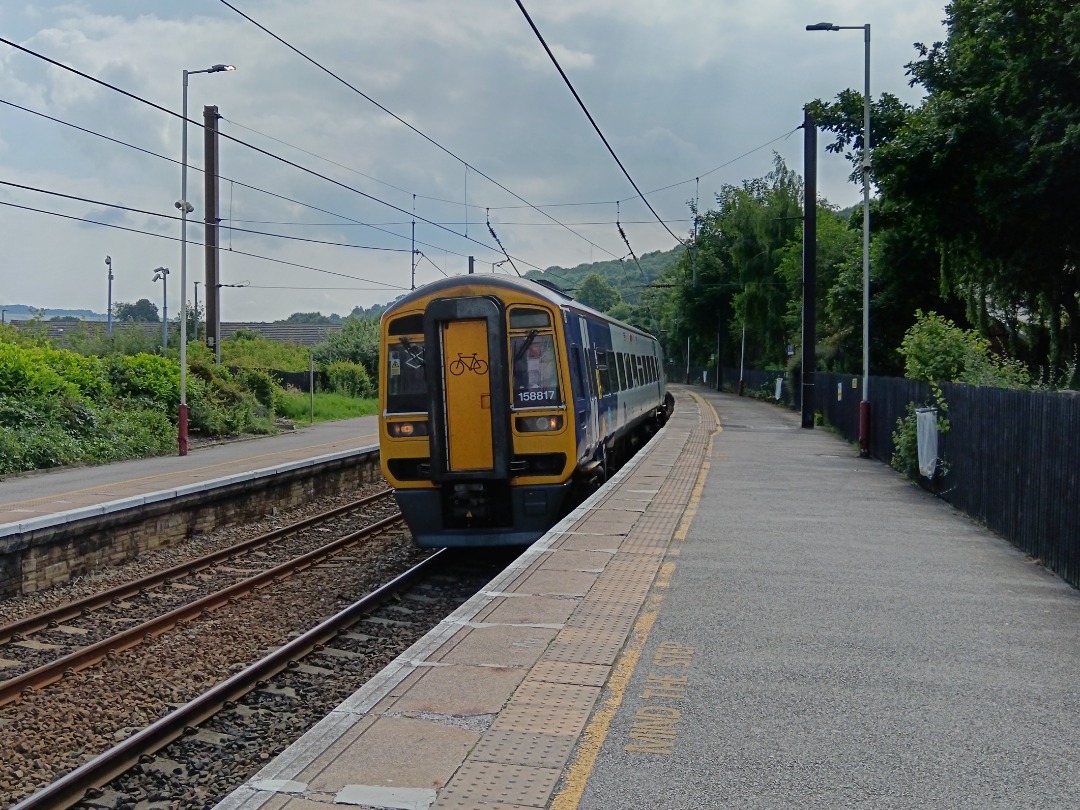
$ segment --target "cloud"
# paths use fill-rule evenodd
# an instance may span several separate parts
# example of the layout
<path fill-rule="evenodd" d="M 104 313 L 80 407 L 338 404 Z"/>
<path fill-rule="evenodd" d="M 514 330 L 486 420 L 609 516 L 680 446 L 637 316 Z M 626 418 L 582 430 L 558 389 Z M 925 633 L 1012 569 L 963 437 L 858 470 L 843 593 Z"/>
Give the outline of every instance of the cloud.
<path fill-rule="evenodd" d="M 415 269 L 418 283 L 465 270 L 470 254 L 482 268 L 504 257 L 487 230 L 487 218 L 522 269 L 605 259 L 627 253 L 615 225 L 616 202 L 635 253 L 668 248 L 674 241 L 642 206 L 513 3 L 480 5 L 466 0 L 371 2 L 245 0 L 243 10 L 375 101 L 364 98 L 217 2 L 198 0 L 165 6 L 133 0 L 97 0 L 87 3 L 3 6 L 0 24 L 28 46 L 174 112 L 162 112 L 7 48 L 0 50 L 0 97 L 165 156 L 160 159 L 0 104 L 0 178 L 171 215 L 180 193 L 181 73 L 222 62 L 238 65 L 234 73 L 190 76 L 188 117 L 201 122 L 204 105 L 219 106 L 221 132 L 331 178 L 329 182 L 223 136 L 220 146 L 221 215 L 239 227 L 386 249 L 372 252 L 222 230 L 222 281 L 252 286 L 222 290 L 223 318 L 272 320 L 300 310 L 347 311 L 391 299 L 396 294 L 331 272 L 408 288 L 412 282 L 412 221 L 423 257 Z M 643 191 L 694 178 L 795 128 L 803 102 L 860 84 L 863 47 L 857 32 L 807 34 L 802 26 L 821 17 L 860 21 L 865 8 L 852 2 L 589 0 L 535 0 L 526 6 L 610 143 Z M 0 260 L 3 297 L 42 306 L 104 309 L 103 256 L 112 255 L 121 299 L 160 298 L 149 279 L 155 266 L 179 267 L 179 225 L 172 219 L 110 214 L 117 223 L 147 231 L 146 235 L 75 224 L 0 207 L 0 238 L 11 247 Z M 874 89 L 909 94 L 901 66 L 913 57 L 911 41 L 941 39 L 941 3 L 912 0 L 899 9 L 874 11 Z M 801 165 L 801 139 L 794 136 L 702 178 L 699 196 L 707 201 L 718 186 L 769 172 L 774 148 L 797 170 Z M 189 197 L 197 207 L 189 229 L 188 276 L 202 279 L 202 130 L 189 127 Z M 842 161 L 825 156 L 819 162 L 819 188 L 845 204 L 859 196 Z M 695 185 L 682 185 L 649 197 L 665 220 L 683 218 Z M 84 215 L 87 207 L 8 190 L 0 199 Z M 173 272 L 169 300 L 179 300 L 179 273 Z M 544 208 L 563 225 L 527 207 L 521 198 Z M 381 104 L 424 134 L 409 129 L 375 104 Z"/>

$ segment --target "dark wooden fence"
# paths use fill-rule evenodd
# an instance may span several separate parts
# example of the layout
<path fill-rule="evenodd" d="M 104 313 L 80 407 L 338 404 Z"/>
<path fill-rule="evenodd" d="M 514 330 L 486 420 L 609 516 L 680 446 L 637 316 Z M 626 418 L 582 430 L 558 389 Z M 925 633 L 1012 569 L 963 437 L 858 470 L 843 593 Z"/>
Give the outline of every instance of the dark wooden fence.
<path fill-rule="evenodd" d="M 939 436 L 939 456 L 947 472 L 918 483 L 1037 559 L 1075 587 L 1080 587 L 1080 394 L 1073 392 L 1020 391 L 947 384 L 941 386 L 948 409 L 949 431 Z M 929 405 L 929 385 L 905 379 L 870 377 L 870 453 L 888 464 L 893 453 L 893 435 L 909 404 Z M 841 436 L 854 443 L 858 441 L 858 414 L 862 382 L 860 376 L 816 373 L 813 395 L 813 407 Z M 776 379 L 782 372 L 746 371 L 742 375 L 745 393 L 773 398 Z M 798 381 L 786 376 L 782 388 L 782 403 L 801 410 Z M 722 382 L 725 390 L 738 391 L 740 378 L 738 369 L 723 369 Z"/>

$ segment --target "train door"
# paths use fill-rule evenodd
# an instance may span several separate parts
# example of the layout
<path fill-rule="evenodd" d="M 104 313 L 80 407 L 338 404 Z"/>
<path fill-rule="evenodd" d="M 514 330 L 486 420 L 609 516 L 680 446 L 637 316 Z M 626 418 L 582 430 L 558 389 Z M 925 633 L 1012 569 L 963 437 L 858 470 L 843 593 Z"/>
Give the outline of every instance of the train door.
<path fill-rule="evenodd" d="M 431 471 L 433 482 L 509 479 L 510 455 L 509 402 L 504 315 L 502 303 L 493 297 L 479 296 L 474 298 L 437 299 L 429 302 L 424 314 L 425 342 L 428 348 L 426 369 L 431 415 Z"/>
<path fill-rule="evenodd" d="M 589 358 L 594 357 L 593 348 L 589 337 L 586 318 L 577 315 L 577 330 L 579 335 L 581 371 L 583 378 L 584 388 L 579 395 L 584 401 L 575 402 L 579 420 L 584 420 L 585 433 L 584 437 L 586 446 L 591 450 L 597 445 L 599 436 L 599 394 L 596 368 Z"/>
<path fill-rule="evenodd" d="M 491 470 L 493 466 L 493 439 L 491 417 L 490 357 L 488 352 L 487 325 L 482 319 L 444 322 L 442 339 L 446 405 L 448 472 Z"/>

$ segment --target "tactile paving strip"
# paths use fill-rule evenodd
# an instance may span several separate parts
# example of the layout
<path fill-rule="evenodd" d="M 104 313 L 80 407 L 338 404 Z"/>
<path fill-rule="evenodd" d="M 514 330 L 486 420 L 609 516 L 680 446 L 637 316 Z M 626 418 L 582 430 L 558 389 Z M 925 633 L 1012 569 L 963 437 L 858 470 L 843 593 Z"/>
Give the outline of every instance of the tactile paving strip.
<path fill-rule="evenodd" d="M 441 792 L 437 800 L 432 806 L 432 810 L 475 810 L 480 807 L 490 807 L 492 803 L 500 802 L 509 805 L 536 807 L 544 807 L 550 797 L 560 775 L 560 770 L 556 768 L 541 768 L 491 763 L 478 763 L 479 767 L 472 767 L 467 763 Z"/>
<path fill-rule="evenodd" d="M 534 734 L 577 735 L 584 726 L 601 692 L 600 688 L 566 684 L 556 684 L 533 681 L 528 684 L 524 683 L 490 727 L 490 731 L 514 731 Z"/>
<path fill-rule="evenodd" d="M 573 628 L 567 627 L 562 630 L 543 655 L 540 661 L 610 665 L 621 650 L 627 636 L 625 632 L 614 632 L 592 628 Z"/>
<path fill-rule="evenodd" d="M 473 751 L 469 760 L 543 768 L 562 768 L 571 754 L 578 737 L 571 735 L 539 734 L 529 734 L 517 731 L 492 731 L 486 733 Z"/>
<path fill-rule="evenodd" d="M 529 679 L 554 683 L 570 684 L 599 687 L 604 686 L 612 667 L 600 665 L 545 661 L 536 664 L 530 671 Z"/>

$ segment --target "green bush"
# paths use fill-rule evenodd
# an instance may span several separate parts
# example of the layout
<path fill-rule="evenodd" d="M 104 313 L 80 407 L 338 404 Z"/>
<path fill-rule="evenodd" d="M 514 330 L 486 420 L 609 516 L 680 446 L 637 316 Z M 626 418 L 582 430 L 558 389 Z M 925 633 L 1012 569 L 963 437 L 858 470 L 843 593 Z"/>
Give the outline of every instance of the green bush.
<path fill-rule="evenodd" d="M 234 368 L 254 368 L 296 372 L 307 371 L 311 361 L 311 349 L 300 344 L 271 341 L 248 330 L 238 332 L 222 342 L 222 364 Z M 210 352 L 206 349 L 206 354 L 210 357 Z"/>
<path fill-rule="evenodd" d="M 989 342 L 973 330 L 962 330 L 953 322 L 934 313 L 917 310 L 915 323 L 905 333 L 900 349 L 905 361 L 905 373 L 908 378 L 927 381 L 931 386 L 931 396 L 926 405 L 938 409 L 938 433 L 949 431 L 948 406 L 939 385 L 944 382 L 954 382 L 980 386 L 1006 388 L 1028 388 L 1031 383 L 1030 373 L 1020 361 L 999 356 L 992 351 Z M 909 403 L 905 416 L 897 420 L 897 429 L 893 434 L 894 452 L 890 460 L 891 466 L 913 480 L 918 480 L 916 403 Z M 947 466 L 940 465 L 940 474 L 947 474 Z"/>
<path fill-rule="evenodd" d="M 149 354 L 140 354 L 132 356 L 117 355 L 109 358 L 107 362 L 108 372 L 116 395 L 121 398 L 135 400 L 144 405 L 153 405 L 175 414 L 179 396 L 180 382 L 178 365 L 168 358 Z"/>
<path fill-rule="evenodd" d="M 280 386 L 272 376 L 264 370 L 256 369 L 246 369 L 238 372 L 238 377 L 246 388 L 250 390 L 256 399 L 267 411 L 268 415 L 272 416 L 275 412 L 274 407 L 275 396 L 279 396 Z"/>
<path fill-rule="evenodd" d="M 350 317 L 344 322 L 341 330 L 327 336 L 327 340 L 315 347 L 315 361 L 319 366 L 329 370 L 330 365 L 342 361 L 363 365 L 370 376 L 377 378 L 379 342 L 379 320 L 375 318 Z"/>
<path fill-rule="evenodd" d="M 78 386 L 68 381 L 44 360 L 44 356 L 51 350 L 46 347 L 27 347 L 6 343 L 0 343 L 0 394 L 26 399 L 53 398 L 62 398 L 78 396 Z"/>
<path fill-rule="evenodd" d="M 954 322 L 932 312 L 916 310 L 916 321 L 905 333 L 900 349 L 905 361 L 905 376 L 911 379 L 924 380 L 934 383 L 956 382 L 989 387 L 1012 388 L 1028 388 L 1031 382 L 1030 373 L 1020 361 L 999 356 L 992 351 L 990 342 L 973 330 L 965 330 L 956 326 Z"/>
<path fill-rule="evenodd" d="M 332 392 L 360 398 L 373 396 L 373 387 L 366 368 L 361 364 L 345 361 L 337 361 L 329 364 L 326 369 L 328 387 Z"/>

